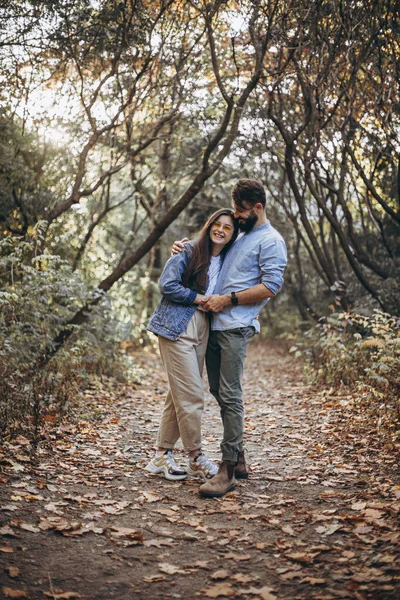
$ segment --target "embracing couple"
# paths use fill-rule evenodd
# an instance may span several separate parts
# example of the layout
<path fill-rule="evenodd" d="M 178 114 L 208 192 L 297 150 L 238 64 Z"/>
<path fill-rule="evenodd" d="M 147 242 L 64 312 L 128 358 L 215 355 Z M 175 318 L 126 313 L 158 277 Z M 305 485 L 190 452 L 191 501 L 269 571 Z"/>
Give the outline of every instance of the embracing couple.
<path fill-rule="evenodd" d="M 198 491 L 206 497 L 220 497 L 235 488 L 235 478 L 248 479 L 248 467 L 243 447 L 244 413 L 242 397 L 242 377 L 247 344 L 260 329 L 258 318 L 259 311 L 269 299 L 275 296 L 283 283 L 283 273 L 287 260 L 285 243 L 281 236 L 270 224 L 265 214 L 266 196 L 263 186 L 256 180 L 240 179 L 232 189 L 233 209 L 221 209 L 210 216 L 194 242 L 176 242 L 174 246 L 176 254 L 167 261 L 159 282 L 162 297 L 147 327 L 158 336 L 161 357 L 167 374 L 169 387 L 157 437 L 155 456 L 145 468 L 152 473 L 160 473 L 170 480 L 181 480 L 190 476 L 200 477 L 204 482 Z M 220 406 L 223 428 L 222 461 L 219 467 L 202 452 L 201 435 L 201 420 L 204 403 L 202 374 L 205 359 L 210 390 Z M 180 468 L 174 460 L 173 448 L 180 437 L 189 460 L 185 469 Z"/>

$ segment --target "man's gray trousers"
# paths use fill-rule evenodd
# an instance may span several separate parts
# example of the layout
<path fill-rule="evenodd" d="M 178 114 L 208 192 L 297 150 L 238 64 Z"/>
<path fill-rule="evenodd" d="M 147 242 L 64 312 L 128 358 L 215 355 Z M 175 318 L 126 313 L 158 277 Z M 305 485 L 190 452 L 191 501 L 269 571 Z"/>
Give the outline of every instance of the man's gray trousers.
<path fill-rule="evenodd" d="M 244 412 L 242 395 L 242 378 L 247 345 L 255 333 L 254 327 L 249 326 L 223 331 L 210 331 L 206 357 L 206 364 L 211 393 L 217 400 L 220 407 L 224 433 L 221 445 L 222 460 L 236 462 L 239 454 L 243 447 Z"/>

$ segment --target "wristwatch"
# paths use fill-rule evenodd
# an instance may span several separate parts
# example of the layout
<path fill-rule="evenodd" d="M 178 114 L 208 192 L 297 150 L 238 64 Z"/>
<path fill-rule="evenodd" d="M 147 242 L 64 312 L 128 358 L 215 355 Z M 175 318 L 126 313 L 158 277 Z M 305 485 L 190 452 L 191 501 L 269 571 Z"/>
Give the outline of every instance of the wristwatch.
<path fill-rule="evenodd" d="M 232 306 L 237 306 L 238 304 L 238 298 L 235 292 L 231 292 L 231 302 Z"/>

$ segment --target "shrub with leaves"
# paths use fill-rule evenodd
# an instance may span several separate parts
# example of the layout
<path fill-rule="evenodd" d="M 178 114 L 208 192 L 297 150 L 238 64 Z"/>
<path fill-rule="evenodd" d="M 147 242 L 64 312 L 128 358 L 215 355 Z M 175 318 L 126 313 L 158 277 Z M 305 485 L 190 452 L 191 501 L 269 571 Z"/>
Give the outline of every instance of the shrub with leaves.
<path fill-rule="evenodd" d="M 78 274 L 74 273 L 68 263 L 59 257 L 42 250 L 42 227 L 40 223 L 30 233 L 29 237 L 24 239 L 9 236 L 0 241 L 0 422 L 3 429 L 23 422 L 25 416 L 30 415 L 36 431 L 43 412 L 61 414 L 66 408 L 70 399 L 77 396 L 80 383 L 87 373 L 112 373 L 117 347 L 115 331 L 116 325 L 111 317 L 108 302 L 105 298 L 94 310 L 88 323 L 75 332 L 66 348 L 62 349 L 45 368 L 38 370 L 36 365 L 47 348 L 51 348 L 55 337 L 72 315 L 86 300 L 91 291 Z"/>
<path fill-rule="evenodd" d="M 362 397 L 382 405 L 394 415 L 396 419 L 400 419 L 400 319 L 376 310 L 372 316 L 347 313 L 334 314 L 306 333 L 302 343 L 292 347 L 291 351 L 305 355 L 314 380 L 334 385 L 346 385 L 360 392 Z"/>

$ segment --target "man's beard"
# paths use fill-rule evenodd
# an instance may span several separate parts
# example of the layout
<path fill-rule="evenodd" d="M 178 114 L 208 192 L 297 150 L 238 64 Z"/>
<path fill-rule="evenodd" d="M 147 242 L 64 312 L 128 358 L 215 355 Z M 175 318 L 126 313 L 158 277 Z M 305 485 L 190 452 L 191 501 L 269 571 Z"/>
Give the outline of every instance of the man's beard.
<path fill-rule="evenodd" d="M 258 217 L 254 210 L 252 210 L 250 214 L 245 220 L 244 222 L 241 222 L 240 217 L 238 221 L 238 226 L 241 232 L 247 233 L 251 231 L 254 227 L 258 219 Z"/>

